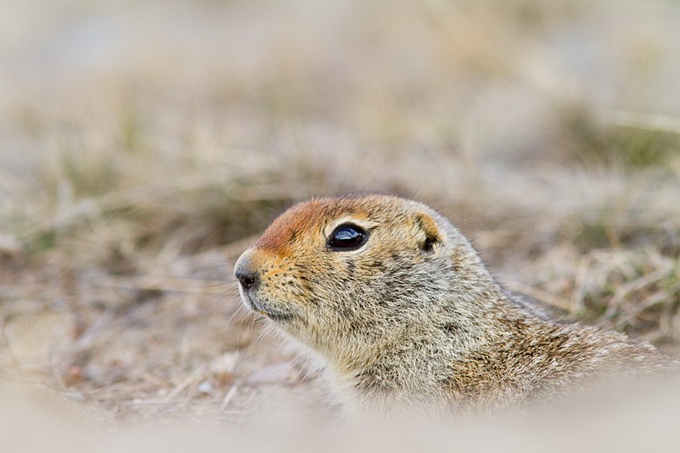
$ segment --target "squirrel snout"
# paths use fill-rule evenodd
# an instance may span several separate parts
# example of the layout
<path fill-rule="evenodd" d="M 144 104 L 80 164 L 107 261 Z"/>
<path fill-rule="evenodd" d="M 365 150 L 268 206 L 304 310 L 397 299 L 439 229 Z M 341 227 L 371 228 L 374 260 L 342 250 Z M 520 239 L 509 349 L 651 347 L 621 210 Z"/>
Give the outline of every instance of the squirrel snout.
<path fill-rule="evenodd" d="M 235 276 L 244 290 L 250 289 L 257 286 L 260 280 L 258 271 L 252 268 L 252 263 L 249 257 L 244 255 L 237 261 L 234 273 Z"/>

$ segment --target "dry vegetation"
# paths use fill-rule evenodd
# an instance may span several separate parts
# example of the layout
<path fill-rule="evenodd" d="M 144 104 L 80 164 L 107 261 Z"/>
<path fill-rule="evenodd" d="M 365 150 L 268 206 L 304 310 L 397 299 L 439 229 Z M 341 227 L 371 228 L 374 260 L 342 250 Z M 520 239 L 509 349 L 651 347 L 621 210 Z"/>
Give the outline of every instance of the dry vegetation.
<path fill-rule="evenodd" d="M 662 0 L 451 1 L 423 0 L 97 2 L 76 0 L 36 3 L 11 0 L 0 17 L 0 380 L 44 384 L 108 420 L 188 418 L 214 423 L 235 423 L 272 401 L 319 409 L 323 398 L 314 377 L 261 332 L 260 324 L 241 309 L 231 272 L 234 259 L 280 210 L 305 197 L 360 191 L 390 192 L 417 198 L 445 213 L 472 239 L 506 286 L 559 307 L 573 317 L 613 327 L 651 340 L 671 354 L 680 357 L 680 89 L 680 7 Z"/>

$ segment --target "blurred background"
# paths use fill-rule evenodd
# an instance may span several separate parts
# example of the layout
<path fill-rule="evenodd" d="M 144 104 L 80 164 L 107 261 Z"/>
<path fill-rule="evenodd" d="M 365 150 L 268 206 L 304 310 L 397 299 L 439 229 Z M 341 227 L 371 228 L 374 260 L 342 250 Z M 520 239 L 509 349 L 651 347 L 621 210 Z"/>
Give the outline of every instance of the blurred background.
<path fill-rule="evenodd" d="M 0 375 L 5 381 L 41 383 L 109 420 L 186 416 L 214 421 L 235 420 L 263 405 L 294 403 L 317 411 L 325 400 L 315 372 L 295 360 L 241 306 L 231 272 L 235 259 L 281 210 L 307 197 L 369 191 L 398 194 L 426 202 L 451 219 L 473 242 L 504 285 L 554 306 L 568 317 L 614 328 L 652 341 L 670 355 L 680 356 L 680 11 L 680 3 L 668 0 L 449 0 L 127 0 L 116 2 L 85 0 L 4 0 L 0 15 Z"/>

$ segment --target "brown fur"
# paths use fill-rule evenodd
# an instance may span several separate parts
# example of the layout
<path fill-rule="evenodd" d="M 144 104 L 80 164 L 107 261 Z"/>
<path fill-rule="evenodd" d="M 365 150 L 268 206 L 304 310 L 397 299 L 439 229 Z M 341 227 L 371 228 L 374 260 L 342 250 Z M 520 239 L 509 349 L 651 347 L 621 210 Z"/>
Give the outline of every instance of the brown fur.
<path fill-rule="evenodd" d="M 506 407 L 537 400 L 550 400 L 582 386 L 586 382 L 616 375 L 634 375 L 674 369 L 678 366 L 647 343 L 632 340 L 621 334 L 572 323 L 561 323 L 540 315 L 523 301 L 503 290 L 492 278 L 472 246 L 452 224 L 422 203 L 390 196 L 370 195 L 313 200 L 293 207 L 277 219 L 239 260 L 235 272 L 256 276 L 257 282 L 250 287 L 240 286 L 245 304 L 272 319 L 275 325 L 289 337 L 312 350 L 327 366 L 331 380 L 346 405 L 357 410 L 378 411 L 396 408 Z M 370 233 L 363 247 L 352 251 L 331 250 L 326 244 L 335 226 L 350 221 Z"/>

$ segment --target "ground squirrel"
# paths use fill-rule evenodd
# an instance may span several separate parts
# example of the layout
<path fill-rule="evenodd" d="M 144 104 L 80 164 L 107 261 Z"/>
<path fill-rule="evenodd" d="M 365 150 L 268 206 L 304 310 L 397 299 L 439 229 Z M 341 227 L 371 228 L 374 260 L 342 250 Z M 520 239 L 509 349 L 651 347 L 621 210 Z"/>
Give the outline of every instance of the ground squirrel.
<path fill-rule="evenodd" d="M 614 375 L 634 375 L 675 369 L 677 364 L 659 353 L 651 344 L 630 339 L 620 333 L 550 319 L 521 298 L 504 290 L 492 277 L 468 240 L 447 220 L 426 205 L 411 200 L 381 195 L 363 195 L 338 198 L 317 199 L 296 205 L 277 218 L 261 237 L 240 257 L 234 269 L 245 305 L 267 317 L 286 335 L 322 360 L 342 402 L 351 408 L 370 411 L 402 407 L 508 407 L 532 401 L 548 400 L 582 385 L 584 381 Z"/>

